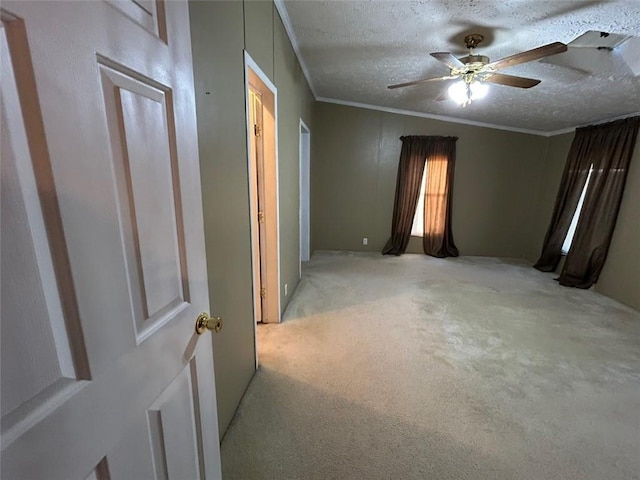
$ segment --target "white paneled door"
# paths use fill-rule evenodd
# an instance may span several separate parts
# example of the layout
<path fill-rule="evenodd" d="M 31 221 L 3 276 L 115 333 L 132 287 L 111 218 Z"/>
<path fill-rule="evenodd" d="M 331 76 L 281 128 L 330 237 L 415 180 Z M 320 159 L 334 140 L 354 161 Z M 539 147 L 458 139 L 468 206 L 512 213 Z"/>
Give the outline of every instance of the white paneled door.
<path fill-rule="evenodd" d="M 186 2 L 154 0 L 115 1 L 97 0 L 78 2 L 3 1 L 2 5 L 1 162 L 1 475 L 3 479 L 177 479 L 220 479 L 220 464 L 211 332 L 198 337 L 193 330 L 197 315 L 209 308 L 205 260 L 188 11 Z"/>

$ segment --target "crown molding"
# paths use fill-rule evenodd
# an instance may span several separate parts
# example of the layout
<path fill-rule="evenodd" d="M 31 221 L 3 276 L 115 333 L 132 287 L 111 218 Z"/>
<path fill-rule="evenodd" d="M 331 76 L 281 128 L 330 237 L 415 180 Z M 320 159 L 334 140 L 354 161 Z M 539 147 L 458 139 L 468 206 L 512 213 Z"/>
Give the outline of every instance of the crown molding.
<path fill-rule="evenodd" d="M 275 6 L 279 14 L 285 28 L 285 30 L 290 41 L 299 64 L 300 65 L 306 80 L 314 98 L 317 100 L 318 98 L 306 64 L 300 52 L 298 42 L 288 13 L 284 4 L 284 0 L 273 0 Z"/>
<path fill-rule="evenodd" d="M 569 127 L 549 132 L 546 133 L 546 136 L 551 137 L 568 133 L 570 133 L 574 132 L 576 128 L 579 128 L 575 126 L 573 127 Z"/>
<path fill-rule="evenodd" d="M 441 115 L 413 111 L 373 105 L 330 98 L 322 97 L 315 99 L 320 102 L 356 107 L 416 117 L 426 118 L 436 120 L 447 122 L 494 129 L 535 135 L 547 137 L 550 136 L 548 132 L 507 126 L 476 121 L 469 120 Z"/>
<path fill-rule="evenodd" d="M 592 122 L 587 124 L 583 124 L 559 130 L 548 132 L 548 136 L 553 136 L 560 135 L 572 132 L 581 127 L 597 125 L 636 116 L 640 116 L 640 111 L 636 112 L 633 112 Z"/>

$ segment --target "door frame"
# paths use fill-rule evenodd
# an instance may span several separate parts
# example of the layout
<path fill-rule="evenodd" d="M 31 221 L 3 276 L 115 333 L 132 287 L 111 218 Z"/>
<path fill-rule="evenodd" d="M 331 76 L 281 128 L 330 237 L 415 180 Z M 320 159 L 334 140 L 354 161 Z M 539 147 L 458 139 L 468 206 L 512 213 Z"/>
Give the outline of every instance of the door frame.
<path fill-rule="evenodd" d="M 310 140 L 311 134 L 310 129 L 301 118 L 299 124 L 299 191 L 300 195 L 299 202 L 299 235 L 300 239 L 299 258 L 299 279 L 302 279 L 302 247 L 303 237 L 302 233 L 305 226 L 302 220 L 303 206 L 306 205 L 307 211 L 307 223 L 306 225 L 308 258 L 304 261 L 309 261 L 311 254 L 311 242 L 310 219 L 310 199 L 311 195 L 310 188 L 310 162 L 311 144 Z M 303 201 L 303 183 L 305 179 L 302 174 L 306 171 L 307 175 L 306 202 Z M 303 146 L 306 142 L 306 152 L 304 151 Z"/>
<path fill-rule="evenodd" d="M 280 230 L 279 175 L 278 146 L 278 108 L 277 89 L 267 76 L 245 49 L 244 52 L 244 73 L 246 136 L 249 194 L 251 245 L 252 283 L 254 318 L 254 338 L 256 369 L 258 365 L 257 336 L 257 328 L 260 292 L 256 290 L 256 279 L 260 274 L 260 265 L 256 265 L 255 259 L 257 254 L 254 239 L 258 231 L 257 218 L 257 212 L 254 207 L 254 192 L 251 186 L 251 180 L 256 176 L 254 161 L 251 154 L 251 136 L 249 90 L 251 73 L 257 77 L 273 96 L 274 128 L 273 151 L 269 152 L 265 148 L 265 157 L 272 154 L 275 181 L 275 185 L 266 185 L 275 188 L 275 207 L 276 211 L 275 222 L 275 231 L 277 235 L 276 247 L 277 259 L 273 268 L 277 268 L 277 285 L 271 287 L 269 291 L 277 293 L 275 300 L 277 307 L 277 314 L 274 318 L 269 319 L 269 323 L 277 323 L 281 322 L 280 267 Z M 272 216 L 270 221 L 274 221 Z"/>

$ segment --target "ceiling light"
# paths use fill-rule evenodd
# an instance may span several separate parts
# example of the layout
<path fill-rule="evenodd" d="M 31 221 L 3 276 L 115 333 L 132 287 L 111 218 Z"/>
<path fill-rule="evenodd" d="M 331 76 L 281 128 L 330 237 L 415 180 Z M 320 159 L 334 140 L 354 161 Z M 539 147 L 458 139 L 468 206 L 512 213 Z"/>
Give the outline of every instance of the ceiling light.
<path fill-rule="evenodd" d="M 472 95 L 472 100 L 478 100 L 483 98 L 487 95 L 489 88 L 487 84 L 477 81 L 476 81 L 472 83 L 471 82 L 470 87 Z"/>
<path fill-rule="evenodd" d="M 451 85 L 448 90 L 449 97 L 455 102 L 464 107 L 471 103 L 474 100 L 478 100 L 486 96 L 489 88 L 488 85 L 478 81 L 474 81 L 470 83 L 464 81 L 460 81 Z"/>

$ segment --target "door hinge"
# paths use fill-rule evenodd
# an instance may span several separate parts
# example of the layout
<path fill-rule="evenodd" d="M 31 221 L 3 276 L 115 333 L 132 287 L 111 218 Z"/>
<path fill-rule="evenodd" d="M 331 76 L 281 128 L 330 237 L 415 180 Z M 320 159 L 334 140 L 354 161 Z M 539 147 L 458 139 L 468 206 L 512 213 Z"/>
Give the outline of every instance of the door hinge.
<path fill-rule="evenodd" d="M 264 223 L 265 219 L 265 217 L 264 212 L 260 211 L 258 213 L 258 219 L 259 223 Z"/>
<path fill-rule="evenodd" d="M 254 134 L 256 137 L 260 137 L 262 133 L 262 130 L 260 125 L 256 124 L 254 124 Z"/>
<path fill-rule="evenodd" d="M 260 295 L 261 299 L 265 299 L 266 297 L 266 290 L 265 288 L 261 288 L 260 291 Z"/>

